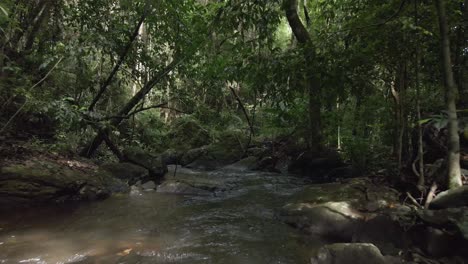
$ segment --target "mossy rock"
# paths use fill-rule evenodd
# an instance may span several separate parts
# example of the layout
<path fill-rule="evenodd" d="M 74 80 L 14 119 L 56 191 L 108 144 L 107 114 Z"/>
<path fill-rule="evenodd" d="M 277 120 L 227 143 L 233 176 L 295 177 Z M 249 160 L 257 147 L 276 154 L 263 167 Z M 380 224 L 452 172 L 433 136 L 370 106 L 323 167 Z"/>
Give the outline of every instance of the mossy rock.
<path fill-rule="evenodd" d="M 144 181 L 145 179 L 149 179 L 149 172 L 146 168 L 130 163 L 124 162 L 122 163 L 107 163 L 100 166 L 100 170 L 108 173 L 114 177 L 128 183 L 131 185 L 139 181 Z"/>
<path fill-rule="evenodd" d="M 71 168 L 65 165 L 49 161 L 35 160 L 20 164 L 12 164 L 0 169 L 0 194 L 1 200 L 12 202 L 17 202 L 22 204 L 48 202 L 61 202 L 71 200 L 93 200 L 107 197 L 114 192 L 124 192 L 128 191 L 128 186 L 121 181 L 105 173 L 100 173 L 96 174 L 94 171 L 86 172 Z"/>
<path fill-rule="evenodd" d="M 210 170 L 218 169 L 236 162 L 242 159 L 246 151 L 246 145 L 248 141 L 247 135 L 239 131 L 232 130 L 234 131 L 226 131 L 221 134 L 216 142 L 204 147 L 199 156 L 191 163 L 186 167 L 192 168 Z"/>
<path fill-rule="evenodd" d="M 186 166 L 190 168 L 209 170 L 213 170 L 218 169 L 236 162 L 240 160 L 243 154 L 243 150 L 239 148 L 230 148 L 222 145 L 214 144 L 206 147 L 203 154 L 199 156 L 191 163 Z"/>
<path fill-rule="evenodd" d="M 141 166 L 149 171 L 149 175 L 153 180 L 158 181 L 164 176 L 167 171 L 167 166 L 164 161 L 162 155 L 154 155 L 138 147 L 130 147 L 125 149 L 123 153 L 128 162 Z"/>
<path fill-rule="evenodd" d="M 207 152 L 207 146 L 205 146 L 203 147 L 197 148 L 189 150 L 183 154 L 181 158 L 180 163 L 182 166 L 186 166 L 198 159 L 199 157 L 204 156 Z"/>
<path fill-rule="evenodd" d="M 282 208 L 280 216 L 283 221 L 310 234 L 317 235 L 329 239 L 339 241 L 349 241 L 352 239 L 354 230 L 356 229 L 362 216 L 359 212 L 355 210 L 351 204 L 346 202 L 328 202 L 326 203 L 316 205 L 307 203 L 303 203 L 289 204 Z"/>

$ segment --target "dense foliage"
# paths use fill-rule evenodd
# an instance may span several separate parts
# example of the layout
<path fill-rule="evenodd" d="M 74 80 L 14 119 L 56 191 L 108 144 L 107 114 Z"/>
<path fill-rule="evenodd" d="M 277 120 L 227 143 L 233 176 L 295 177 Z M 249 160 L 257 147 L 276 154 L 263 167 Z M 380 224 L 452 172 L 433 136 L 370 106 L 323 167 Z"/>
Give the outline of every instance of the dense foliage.
<path fill-rule="evenodd" d="M 8 0 L 0 2 L 0 136 L 47 140 L 55 149 L 77 153 L 99 132 L 119 146 L 138 145 L 157 151 L 173 148 L 190 148 L 221 139 L 227 131 L 243 134 L 252 133 L 257 141 L 282 136 L 293 136 L 300 144 L 342 149 L 344 156 L 364 170 L 380 157 L 394 155 L 402 167 L 406 160 L 414 161 L 417 150 L 417 128 L 420 124 L 437 123 L 443 129 L 447 123 L 441 52 L 441 38 L 435 1 L 411 0 L 373 1 L 369 0 L 291 1 L 191 0 L 187 1 L 155 0 Z M 452 63 L 456 85 L 459 91 L 458 106 L 463 110 L 468 104 L 467 69 L 467 1 L 451 0 L 446 3 Z M 292 2 L 310 40 L 303 43 L 291 28 L 287 13 Z M 189 135 L 194 125 L 205 131 L 199 138 L 183 135 L 176 128 Z M 315 143 L 309 135 L 316 123 L 322 138 Z M 307 81 L 309 77 L 320 81 L 312 84 Z M 312 114 L 314 101 L 319 113 Z M 99 153 L 105 155 L 106 149 L 100 148 Z"/>

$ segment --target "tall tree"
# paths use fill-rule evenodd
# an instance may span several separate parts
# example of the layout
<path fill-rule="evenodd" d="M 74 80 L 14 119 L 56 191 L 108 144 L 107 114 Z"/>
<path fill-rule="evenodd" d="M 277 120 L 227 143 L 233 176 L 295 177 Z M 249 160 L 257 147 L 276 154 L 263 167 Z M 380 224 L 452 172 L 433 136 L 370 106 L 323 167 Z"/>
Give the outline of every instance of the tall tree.
<path fill-rule="evenodd" d="M 454 188 L 462 186 L 461 172 L 460 167 L 460 143 L 458 131 L 458 123 L 456 107 L 457 88 L 453 74 L 450 45 L 449 30 L 446 11 L 445 0 L 436 0 L 436 4 L 439 21 L 440 35 L 442 46 L 442 64 L 445 81 L 446 97 L 446 101 L 449 120 L 448 127 L 449 141 L 447 161 L 448 165 L 448 188 Z"/>
<path fill-rule="evenodd" d="M 108 77 L 105 81 L 100 87 L 98 92 L 91 103 L 88 109 L 89 111 L 93 111 L 96 105 L 111 83 L 114 77 L 117 73 L 124 62 L 124 61 L 131 49 L 133 43 L 134 43 L 138 36 L 141 28 L 147 15 L 148 6 L 146 6 L 144 12 L 140 18 L 124 49 L 120 56 L 118 61 L 115 65 Z"/>
<path fill-rule="evenodd" d="M 305 81 L 308 93 L 309 105 L 309 146 L 312 151 L 320 151 L 323 147 L 322 138 L 321 115 L 320 111 L 321 109 L 321 87 L 320 79 L 315 71 L 316 69 L 316 54 L 311 36 L 302 22 L 298 13 L 298 0 L 284 0 L 284 7 L 289 24 L 298 42 L 303 47 L 306 66 L 306 76 Z"/>

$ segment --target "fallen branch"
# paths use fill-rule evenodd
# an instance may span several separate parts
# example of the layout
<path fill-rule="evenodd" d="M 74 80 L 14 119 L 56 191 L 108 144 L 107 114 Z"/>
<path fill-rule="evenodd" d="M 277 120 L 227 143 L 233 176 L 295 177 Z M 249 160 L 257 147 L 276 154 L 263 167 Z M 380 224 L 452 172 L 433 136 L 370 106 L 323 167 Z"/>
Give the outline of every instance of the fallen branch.
<path fill-rule="evenodd" d="M 98 119 L 97 121 L 102 121 L 114 119 L 128 119 L 137 114 L 141 112 L 146 111 L 151 109 L 155 109 L 159 108 L 168 109 L 175 111 L 179 113 L 187 114 L 187 112 L 174 108 L 166 106 L 169 103 L 166 103 L 168 102 L 164 103 L 147 107 L 141 108 L 132 112 L 127 115 L 123 116 L 111 116 Z"/>
<path fill-rule="evenodd" d="M 249 116 L 245 107 L 240 98 L 237 94 L 232 86 L 229 86 L 229 88 L 235 98 L 239 104 L 245 116 L 249 126 L 251 134 L 254 135 L 254 129 Z"/>
<path fill-rule="evenodd" d="M 233 95 L 235 97 L 241 108 L 248 123 L 250 129 L 249 138 L 245 148 L 243 147 L 241 141 L 240 143 L 240 139 L 238 139 L 242 149 L 243 149 L 243 156 L 245 155 L 251 143 L 253 137 L 255 133 L 254 128 L 246 109 L 240 98 L 237 94 L 232 86 L 229 86 L 229 88 Z"/>
<path fill-rule="evenodd" d="M 407 198 L 409 198 L 409 199 L 413 204 L 414 205 L 419 208 L 422 209 L 422 207 L 420 203 L 408 192 L 406 192 Z"/>

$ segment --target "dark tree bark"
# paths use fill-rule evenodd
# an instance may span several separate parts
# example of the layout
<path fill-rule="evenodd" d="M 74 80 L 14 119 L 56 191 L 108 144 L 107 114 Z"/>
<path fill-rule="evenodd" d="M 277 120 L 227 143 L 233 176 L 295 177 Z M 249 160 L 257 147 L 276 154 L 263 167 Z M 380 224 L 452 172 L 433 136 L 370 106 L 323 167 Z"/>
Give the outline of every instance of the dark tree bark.
<path fill-rule="evenodd" d="M 448 139 L 449 141 L 447 161 L 448 167 L 448 188 L 454 188 L 462 186 L 462 181 L 460 167 L 460 143 L 458 131 L 458 123 L 456 105 L 457 87 L 454 78 L 452 66 L 450 45 L 449 30 L 446 13 L 445 0 L 436 0 L 437 12 L 438 12 L 442 49 L 442 63 L 445 80 L 446 95 L 449 121 L 448 126 Z"/>
<path fill-rule="evenodd" d="M 255 133 L 254 128 L 249 116 L 245 107 L 240 98 L 237 94 L 233 87 L 229 86 L 229 88 L 231 92 L 235 98 L 238 103 L 240 107 L 243 112 L 244 116 L 245 116 L 248 123 L 250 129 L 251 135 L 254 135 Z"/>
<path fill-rule="evenodd" d="M 34 26 L 35 22 L 39 19 L 42 11 L 44 11 L 44 7 L 48 4 L 49 0 L 33 1 L 18 0 L 15 4 L 15 7 L 18 11 L 16 15 L 21 30 L 16 30 L 10 41 L 10 44 L 17 48 L 16 52 L 21 53 L 23 50 L 24 45 L 21 42 L 27 33 L 31 31 L 31 26 L 35 27 Z"/>
<path fill-rule="evenodd" d="M 33 21 L 31 30 L 27 36 L 26 43 L 24 48 L 24 52 L 26 52 L 30 51 L 33 47 L 36 37 L 40 30 L 43 23 L 49 15 L 52 7 L 53 7 L 54 1 L 52 0 L 47 0 L 43 1 L 37 14 Z"/>
<path fill-rule="evenodd" d="M 316 56 L 311 37 L 309 33 L 299 17 L 297 8 L 298 4 L 297 0 L 285 0 L 284 5 L 288 22 L 298 42 L 304 50 L 304 55 L 307 71 L 306 69 L 307 74 L 305 82 L 307 87 L 309 103 L 309 136 L 308 140 L 310 149 L 317 152 L 323 150 L 321 119 L 321 87 L 320 80 L 314 70 L 313 66 L 315 63 Z"/>
<path fill-rule="evenodd" d="M 121 162 L 123 162 L 125 160 L 123 155 L 122 153 L 117 146 L 117 145 L 114 144 L 110 138 L 107 132 L 104 132 L 103 135 L 104 140 L 109 148 L 119 160 Z"/>
<path fill-rule="evenodd" d="M 97 103 L 105 92 L 122 65 L 131 49 L 132 46 L 139 34 L 140 27 L 141 27 L 145 20 L 147 15 L 147 11 L 145 10 L 133 32 L 127 44 L 123 50 L 122 54 L 120 56 L 118 61 L 112 70 L 108 77 L 102 85 L 101 85 L 99 90 L 89 107 L 88 109 L 89 111 L 93 111 Z"/>

